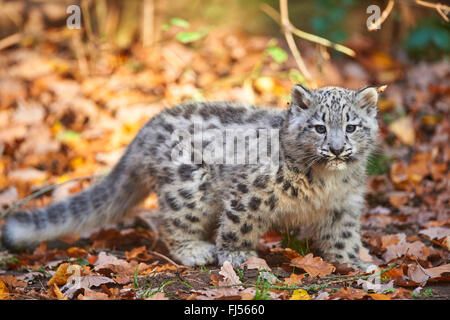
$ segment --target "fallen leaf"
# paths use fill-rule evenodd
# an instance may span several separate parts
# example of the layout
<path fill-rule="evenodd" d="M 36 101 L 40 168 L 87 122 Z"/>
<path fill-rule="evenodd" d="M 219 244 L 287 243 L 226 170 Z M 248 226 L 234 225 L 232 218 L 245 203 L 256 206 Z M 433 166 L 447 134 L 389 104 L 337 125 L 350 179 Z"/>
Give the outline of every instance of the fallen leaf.
<path fill-rule="evenodd" d="M 146 300 L 169 300 L 169 298 L 165 296 L 165 293 L 163 292 L 158 292 L 156 293 L 151 296 L 147 298 L 144 299 Z"/>
<path fill-rule="evenodd" d="M 431 249 L 424 245 L 421 241 L 417 241 L 410 243 L 405 240 L 401 240 L 400 242 L 394 245 L 390 245 L 386 247 L 386 251 L 383 255 L 383 259 L 388 263 L 394 259 L 404 256 L 406 254 L 414 256 L 421 260 L 426 260 L 431 253 Z"/>
<path fill-rule="evenodd" d="M 91 290 L 84 292 L 84 294 L 79 294 L 77 297 L 78 300 L 107 300 L 109 299 L 108 295 L 102 292 L 92 291 L 94 290 Z"/>
<path fill-rule="evenodd" d="M 12 204 L 16 201 L 18 200 L 18 193 L 16 188 L 14 187 L 9 187 L 9 188 L 5 190 L 0 193 L 0 207 L 4 206 L 8 206 Z"/>
<path fill-rule="evenodd" d="M 408 271 L 407 271 L 409 279 L 419 284 L 424 285 L 430 277 L 426 273 L 423 269 L 416 264 L 414 264 L 408 266 Z"/>
<path fill-rule="evenodd" d="M 397 289 L 396 289 L 392 295 L 391 298 L 394 299 L 400 299 L 404 300 L 407 299 L 411 299 L 411 291 L 401 287 Z"/>
<path fill-rule="evenodd" d="M 448 251 L 450 251 L 450 236 L 446 236 L 445 238 L 439 240 L 437 243 Z"/>
<path fill-rule="evenodd" d="M 397 208 L 407 203 L 408 199 L 408 193 L 404 192 L 394 192 L 389 195 L 389 201 L 391 205 Z"/>
<path fill-rule="evenodd" d="M 82 258 L 84 257 L 89 253 L 84 249 L 76 247 L 72 247 L 68 249 L 67 248 L 67 252 L 70 257 L 77 258 Z"/>
<path fill-rule="evenodd" d="M 381 245 L 383 249 L 386 249 L 387 246 L 395 245 L 399 243 L 399 242 L 403 242 L 406 238 L 406 234 L 402 233 L 397 233 L 399 234 L 393 234 L 385 235 L 381 237 Z"/>
<path fill-rule="evenodd" d="M 284 283 L 290 286 L 294 286 L 297 285 L 302 282 L 302 279 L 306 276 L 303 274 L 299 275 L 294 273 L 292 273 L 289 278 L 285 278 L 284 281 Z"/>
<path fill-rule="evenodd" d="M 314 299 L 315 300 L 329 300 L 329 296 L 330 297 L 328 292 L 324 291 L 320 292 Z"/>
<path fill-rule="evenodd" d="M 367 293 L 360 289 L 357 289 L 349 287 L 347 288 L 342 288 L 338 291 L 332 295 L 330 299 L 352 300 L 359 300 L 363 299 L 366 295 L 366 294 Z"/>
<path fill-rule="evenodd" d="M 396 120 L 389 125 L 389 128 L 400 141 L 405 144 L 410 145 L 414 145 L 415 141 L 415 132 L 413 124 L 413 121 L 411 117 L 405 117 L 397 120 Z"/>
<path fill-rule="evenodd" d="M 363 290 L 366 292 L 370 291 L 381 292 L 388 289 L 392 289 L 393 287 L 394 280 L 392 280 L 385 284 L 379 283 L 376 282 L 381 282 L 381 280 L 378 276 L 378 278 L 374 278 L 373 281 L 371 281 L 360 279 L 357 280 L 357 284 L 362 286 Z"/>
<path fill-rule="evenodd" d="M 308 272 L 310 277 L 315 277 L 317 276 L 322 277 L 332 273 L 335 269 L 334 266 L 324 261 L 319 257 L 313 257 L 313 253 L 309 253 L 309 254 L 303 257 L 298 257 L 291 260 L 291 266 L 299 267 L 303 269 Z"/>
<path fill-rule="evenodd" d="M 53 284 L 60 285 L 64 285 L 67 281 L 67 279 L 73 274 L 68 272 L 69 263 L 64 263 L 60 265 L 59 265 L 58 269 L 57 269 L 55 274 L 52 277 L 47 283 L 48 286 L 52 286 Z"/>
<path fill-rule="evenodd" d="M 94 271 L 106 271 L 107 273 L 112 272 L 117 274 L 126 275 L 130 275 L 134 274 L 135 268 L 136 266 L 129 263 L 112 255 L 107 254 L 104 252 L 99 252 L 98 259 L 95 263 Z"/>
<path fill-rule="evenodd" d="M 26 287 L 27 286 L 25 282 L 21 279 L 18 277 L 11 275 L 2 275 L 4 276 L 0 276 L 0 281 L 4 282 L 9 288 L 24 287 Z"/>
<path fill-rule="evenodd" d="M 301 257 L 301 255 L 297 252 L 289 248 L 287 248 L 275 247 L 270 250 L 271 253 L 280 253 L 290 260 L 291 260 L 297 257 Z"/>
<path fill-rule="evenodd" d="M 89 292 L 91 287 L 98 287 L 104 284 L 111 283 L 116 283 L 112 279 L 107 277 L 94 275 L 81 276 L 73 275 L 67 281 L 67 282 L 61 289 L 65 296 L 67 296 L 70 300 L 79 290 L 83 290 L 85 293 Z"/>
<path fill-rule="evenodd" d="M 242 283 L 239 278 L 239 277 L 234 270 L 230 262 L 229 261 L 225 261 L 222 266 L 220 271 L 219 274 L 223 276 L 223 280 L 219 281 L 219 285 L 237 285 L 242 284 Z"/>
<path fill-rule="evenodd" d="M 267 262 L 263 259 L 256 257 L 252 256 L 243 263 L 242 262 L 242 266 L 246 266 L 248 269 L 252 269 L 265 270 L 271 271 L 271 269 L 267 264 Z"/>
<path fill-rule="evenodd" d="M 374 300 L 391 300 L 393 294 L 389 294 L 375 293 L 368 293 L 369 296 Z"/>
<path fill-rule="evenodd" d="M 68 300 L 68 298 L 61 292 L 56 283 L 53 283 L 53 284 L 52 288 L 55 295 L 58 300 Z"/>
<path fill-rule="evenodd" d="M 450 228 L 442 227 L 433 227 L 431 228 L 430 228 L 422 230 L 419 231 L 420 234 L 423 234 L 427 236 L 431 239 L 442 239 L 442 238 L 450 236 Z"/>
<path fill-rule="evenodd" d="M 0 283 L 0 300 L 7 300 L 9 297 L 9 291 L 6 285 L 1 280 Z"/>
<path fill-rule="evenodd" d="M 138 261 L 140 262 L 144 262 L 149 260 L 153 258 L 153 256 L 149 254 L 148 253 L 146 246 L 143 246 L 132 249 L 130 252 L 126 251 L 125 253 L 127 261 L 133 260 L 133 259 Z"/>
<path fill-rule="evenodd" d="M 296 289 L 298 290 L 294 290 L 292 295 L 290 298 L 290 300 L 311 300 L 311 298 L 306 290 L 302 289 Z"/>

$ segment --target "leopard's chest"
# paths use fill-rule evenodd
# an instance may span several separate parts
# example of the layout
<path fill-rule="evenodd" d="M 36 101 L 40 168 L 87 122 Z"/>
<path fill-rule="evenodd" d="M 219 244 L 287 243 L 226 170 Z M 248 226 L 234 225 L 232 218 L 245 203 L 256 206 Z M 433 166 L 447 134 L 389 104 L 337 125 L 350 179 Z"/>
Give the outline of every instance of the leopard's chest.
<path fill-rule="evenodd" d="M 304 179 L 290 180 L 289 183 L 285 182 L 275 189 L 278 199 L 278 205 L 273 214 L 274 223 L 279 224 L 296 226 L 299 225 L 314 225 L 326 220 L 334 209 L 344 206 L 348 197 L 356 193 L 363 192 L 363 186 L 359 192 L 355 186 L 355 182 L 345 175 L 339 174 L 335 174 L 318 178 L 311 183 Z"/>

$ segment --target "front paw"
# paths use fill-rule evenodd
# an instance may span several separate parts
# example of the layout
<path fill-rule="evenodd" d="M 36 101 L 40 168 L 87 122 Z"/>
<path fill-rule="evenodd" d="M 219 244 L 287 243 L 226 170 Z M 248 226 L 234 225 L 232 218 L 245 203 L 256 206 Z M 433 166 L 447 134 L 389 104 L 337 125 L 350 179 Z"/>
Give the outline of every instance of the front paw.
<path fill-rule="evenodd" d="M 353 262 L 349 265 L 356 269 L 363 271 L 365 273 L 371 273 L 377 270 L 378 268 L 378 266 L 372 263 L 364 261 L 360 261 L 356 262 Z"/>
<path fill-rule="evenodd" d="M 256 251 L 244 251 L 246 250 L 231 251 L 219 250 L 218 252 L 218 256 L 219 264 L 222 265 L 225 261 L 229 261 L 232 265 L 234 267 L 238 267 L 252 256 L 257 257 L 257 255 Z"/>

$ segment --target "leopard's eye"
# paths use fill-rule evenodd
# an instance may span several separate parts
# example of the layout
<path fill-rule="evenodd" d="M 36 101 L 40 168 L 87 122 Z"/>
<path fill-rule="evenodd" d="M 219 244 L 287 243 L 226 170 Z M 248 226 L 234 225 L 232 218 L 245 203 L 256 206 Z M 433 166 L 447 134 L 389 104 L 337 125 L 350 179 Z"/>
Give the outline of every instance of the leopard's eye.
<path fill-rule="evenodd" d="M 347 125 L 346 127 L 346 131 L 347 133 L 351 133 L 355 131 L 356 129 L 356 125 Z"/>
<path fill-rule="evenodd" d="M 326 127 L 323 125 L 316 125 L 315 128 L 316 132 L 320 134 L 324 134 L 326 131 Z"/>

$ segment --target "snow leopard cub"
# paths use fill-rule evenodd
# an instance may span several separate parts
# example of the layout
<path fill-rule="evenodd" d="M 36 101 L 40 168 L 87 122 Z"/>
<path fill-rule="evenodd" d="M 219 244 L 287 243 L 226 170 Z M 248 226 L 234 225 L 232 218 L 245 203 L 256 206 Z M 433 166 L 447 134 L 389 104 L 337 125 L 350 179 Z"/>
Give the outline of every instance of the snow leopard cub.
<path fill-rule="evenodd" d="M 289 109 L 257 107 L 228 102 L 188 103 L 167 109 L 152 119 L 141 129 L 111 173 L 97 184 L 82 192 L 44 208 L 18 212 L 7 219 L 2 232 L 3 244 L 9 248 L 23 247 L 39 241 L 53 239 L 68 233 L 101 226 L 119 219 L 131 208 L 153 192 L 157 193 L 164 237 L 173 257 L 185 265 L 200 265 L 228 261 L 237 266 L 256 253 L 257 242 L 261 235 L 271 228 L 304 226 L 311 228 L 315 243 L 325 259 L 353 265 L 364 269 L 366 265 L 359 260 L 360 236 L 360 216 L 364 206 L 365 180 L 365 169 L 368 157 L 374 147 L 377 134 L 377 89 L 369 87 L 356 91 L 335 87 L 326 87 L 311 91 L 297 84 L 292 90 L 292 102 Z M 226 151 L 209 157 L 207 162 L 205 150 L 211 145 L 224 147 Z M 260 163 L 261 150 L 266 152 L 271 160 L 270 165 Z M 215 244 L 208 242 L 215 230 L 217 234 Z M 233 158 L 242 156 L 242 147 L 245 151 L 244 163 Z M 240 147 L 233 144 L 240 139 L 245 142 Z M 231 156 L 233 161 L 222 161 L 224 156 Z M 263 136 L 267 138 L 269 130 L 271 140 L 258 140 Z M 181 141 L 190 141 L 180 148 Z M 187 157 L 177 157 L 184 152 Z"/>

